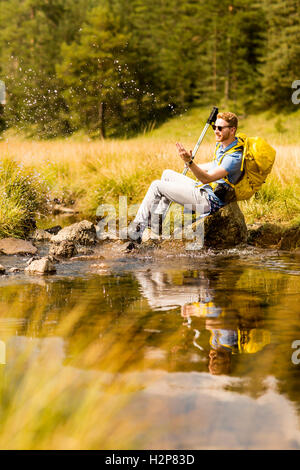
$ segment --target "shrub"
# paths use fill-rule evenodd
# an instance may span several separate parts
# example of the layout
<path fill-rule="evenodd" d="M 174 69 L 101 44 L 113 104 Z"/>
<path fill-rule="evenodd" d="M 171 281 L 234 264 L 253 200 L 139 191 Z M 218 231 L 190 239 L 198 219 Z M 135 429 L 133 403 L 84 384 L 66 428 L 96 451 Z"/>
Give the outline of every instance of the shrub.
<path fill-rule="evenodd" d="M 0 165 L 0 237 L 14 236 L 17 237 L 23 237 L 27 235 L 31 229 L 35 227 L 35 219 L 38 214 L 47 212 L 47 188 L 45 183 L 41 178 L 39 174 L 29 169 L 24 169 L 21 165 L 10 159 L 6 159 Z"/>

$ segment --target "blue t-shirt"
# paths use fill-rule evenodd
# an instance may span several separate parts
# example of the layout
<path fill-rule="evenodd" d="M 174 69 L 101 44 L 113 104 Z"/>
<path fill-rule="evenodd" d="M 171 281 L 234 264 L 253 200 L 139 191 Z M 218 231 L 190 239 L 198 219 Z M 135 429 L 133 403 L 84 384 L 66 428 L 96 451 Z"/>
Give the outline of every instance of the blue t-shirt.
<path fill-rule="evenodd" d="M 227 147 L 223 148 L 222 144 L 216 144 L 217 147 L 216 152 L 216 157 L 210 164 L 208 171 L 212 170 L 220 166 L 228 172 L 227 178 L 231 183 L 235 184 L 239 179 L 241 175 L 241 167 L 243 151 L 243 146 L 241 145 L 231 153 L 229 150 L 238 144 L 238 140 L 236 137 L 235 140 L 230 144 Z M 222 207 L 226 205 L 226 203 L 218 198 L 214 193 L 210 185 L 207 184 L 200 187 L 207 192 L 211 207 L 210 214 L 214 213 Z M 224 179 L 220 179 L 215 182 L 220 183 L 229 186 Z M 225 152 L 230 154 L 223 156 Z M 217 163 L 221 161 L 220 165 Z"/>

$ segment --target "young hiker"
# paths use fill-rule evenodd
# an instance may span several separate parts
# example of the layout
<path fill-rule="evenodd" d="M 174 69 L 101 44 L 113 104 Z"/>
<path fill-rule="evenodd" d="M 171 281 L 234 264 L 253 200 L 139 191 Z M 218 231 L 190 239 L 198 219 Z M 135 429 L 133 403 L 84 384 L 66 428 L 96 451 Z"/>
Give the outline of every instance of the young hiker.
<path fill-rule="evenodd" d="M 216 143 L 214 158 L 211 162 L 198 165 L 192 160 L 192 151 L 187 151 L 180 143 L 176 144 L 179 155 L 196 177 L 198 181 L 172 170 L 165 170 L 162 175 L 161 180 L 156 180 L 152 182 L 143 200 L 135 218 L 128 229 L 128 236 L 140 244 L 143 232 L 149 225 L 154 232 L 158 234 L 162 222 L 166 214 L 170 201 L 183 205 L 188 205 L 199 214 L 206 215 L 212 214 L 234 199 L 234 191 L 233 186 L 239 179 L 241 175 L 241 167 L 243 148 L 235 135 L 238 127 L 238 120 L 236 115 L 230 112 L 218 113 L 216 123 L 212 126 L 215 133 Z M 134 243 L 130 243 L 128 247 L 129 251 L 135 247 Z"/>

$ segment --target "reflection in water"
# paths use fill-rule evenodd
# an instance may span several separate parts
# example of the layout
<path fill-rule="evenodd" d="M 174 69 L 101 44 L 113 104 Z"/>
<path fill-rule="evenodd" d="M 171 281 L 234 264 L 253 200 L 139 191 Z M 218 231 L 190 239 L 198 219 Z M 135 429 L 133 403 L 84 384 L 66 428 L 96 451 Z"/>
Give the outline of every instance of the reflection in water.
<path fill-rule="evenodd" d="M 0 410 L 2 419 L 1 448 L 264 448 L 299 448 L 300 369 L 291 362 L 293 340 L 300 339 L 300 319 L 298 310 L 300 277 L 284 270 L 284 261 L 280 265 L 280 271 L 265 269 L 234 260 L 218 261 L 199 266 L 198 260 L 165 265 L 134 263 L 126 272 L 122 263 L 113 265 L 108 275 L 92 275 L 83 262 L 66 264 L 57 276 L 40 279 L 17 276 L 0 280 L 0 340 L 6 344 L 6 366 L 0 365 Z"/>
<path fill-rule="evenodd" d="M 213 302 L 208 290 L 203 301 L 195 302 L 191 304 L 185 304 L 181 311 L 182 316 L 187 320 L 186 326 L 192 327 L 192 317 L 203 318 L 205 323 L 205 327 L 210 333 L 210 338 L 209 342 L 212 349 L 209 352 L 209 362 L 208 367 L 210 372 L 214 375 L 225 374 L 229 374 L 231 370 L 231 358 L 233 354 L 242 353 L 257 353 L 265 346 L 270 343 L 270 332 L 261 328 L 253 328 L 250 320 L 247 327 L 239 324 L 239 319 L 226 314 L 226 309 L 216 306 Z M 194 339 L 193 344 L 200 349 L 203 349 L 194 340 L 201 335 L 198 329 L 194 329 L 196 338 Z"/>
<path fill-rule="evenodd" d="M 194 285 L 185 286 L 184 282 L 174 284 L 171 273 L 159 272 L 149 270 L 145 272 L 139 272 L 135 274 L 144 295 L 147 299 L 151 308 L 168 310 L 181 306 L 181 314 L 185 321 L 184 325 L 193 330 L 194 334 L 192 344 L 201 351 L 205 352 L 206 348 L 200 345 L 197 340 L 201 335 L 201 330 L 205 329 L 210 332 L 208 359 L 208 370 L 214 375 L 231 373 L 231 359 L 233 354 L 242 353 L 255 354 L 271 342 L 270 332 L 262 328 L 263 318 L 260 312 L 255 311 L 254 315 L 249 315 L 249 308 L 245 317 L 241 316 L 241 309 L 231 309 L 233 303 L 215 293 L 214 288 L 220 280 L 217 272 L 194 271 L 193 275 Z M 243 271 L 236 271 L 230 281 L 236 283 Z"/>

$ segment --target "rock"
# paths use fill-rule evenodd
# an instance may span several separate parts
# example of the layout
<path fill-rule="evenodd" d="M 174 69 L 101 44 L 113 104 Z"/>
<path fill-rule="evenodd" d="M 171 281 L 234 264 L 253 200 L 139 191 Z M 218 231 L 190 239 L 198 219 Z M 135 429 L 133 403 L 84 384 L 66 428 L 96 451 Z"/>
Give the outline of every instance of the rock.
<path fill-rule="evenodd" d="M 278 248 L 282 250 L 291 250 L 296 249 L 300 247 L 300 228 L 299 226 L 297 227 L 291 227 L 285 230 L 280 241 L 278 245 Z"/>
<path fill-rule="evenodd" d="M 52 236 L 48 231 L 40 229 L 36 229 L 32 235 L 31 234 L 31 239 L 35 240 L 36 241 L 50 241 Z"/>
<path fill-rule="evenodd" d="M 300 247 L 300 227 L 292 227 L 286 228 L 273 224 L 267 223 L 255 229 L 249 231 L 248 239 L 248 243 L 254 245 L 258 247 L 267 248 L 275 248 L 283 250 L 292 250 L 296 249 Z"/>
<path fill-rule="evenodd" d="M 29 242 L 21 239 L 11 238 L 5 238 L 0 240 L 0 253 L 2 253 L 8 255 L 34 254 L 37 253 L 37 248 Z"/>
<path fill-rule="evenodd" d="M 32 261 L 39 259 L 41 258 L 38 256 L 35 256 L 31 257 L 31 258 L 27 260 L 26 264 L 27 266 L 32 263 Z"/>
<path fill-rule="evenodd" d="M 106 269 L 109 267 L 104 263 L 96 263 L 94 264 L 93 264 L 89 267 L 100 269 Z"/>
<path fill-rule="evenodd" d="M 56 245 L 56 244 L 52 245 L 49 252 L 49 256 L 53 257 L 64 258 L 70 258 L 78 253 L 77 252 L 77 251 L 75 243 L 67 240 L 66 240 L 59 243 L 61 244 Z"/>
<path fill-rule="evenodd" d="M 258 229 L 249 230 L 248 237 L 248 243 L 255 246 L 264 248 L 277 246 L 281 239 L 283 232 L 282 228 L 273 224 L 268 223 L 256 228 Z"/>
<path fill-rule="evenodd" d="M 96 231 L 95 226 L 90 222 L 85 220 L 78 223 L 76 223 L 66 227 L 59 231 L 57 235 L 53 235 L 51 239 L 52 243 L 58 244 L 64 241 L 71 241 L 79 244 L 80 245 L 91 245 L 95 244 L 96 240 Z"/>
<path fill-rule="evenodd" d="M 46 229 L 44 230 L 52 235 L 55 235 L 63 228 L 59 225 Z"/>
<path fill-rule="evenodd" d="M 5 270 L 6 271 L 4 267 L 1 265 L 0 266 L 0 275 L 3 274 L 5 274 Z"/>
<path fill-rule="evenodd" d="M 214 248 L 224 248 L 233 247 L 239 244 L 247 242 L 247 227 L 245 221 L 244 216 L 236 202 L 234 202 L 221 209 L 216 213 L 204 219 L 204 246 Z"/>
<path fill-rule="evenodd" d="M 102 240 L 107 240 L 105 239 L 113 240 L 117 240 L 119 239 L 115 232 L 109 230 L 105 230 L 104 227 L 99 226 L 99 224 L 98 223 L 95 227 L 96 231 L 96 235 L 97 239 Z"/>
<path fill-rule="evenodd" d="M 75 248 L 77 248 L 77 254 L 82 255 L 90 255 L 94 254 L 94 250 L 90 248 L 88 248 L 84 246 L 79 245 Z"/>
<path fill-rule="evenodd" d="M 10 273 L 15 273 L 20 272 L 23 270 L 20 268 L 16 267 L 12 267 L 8 269 L 9 274 Z"/>
<path fill-rule="evenodd" d="M 52 262 L 46 257 L 45 257 L 38 260 L 34 260 L 30 265 L 25 268 L 25 272 L 31 274 L 44 274 L 55 273 L 56 269 Z"/>

